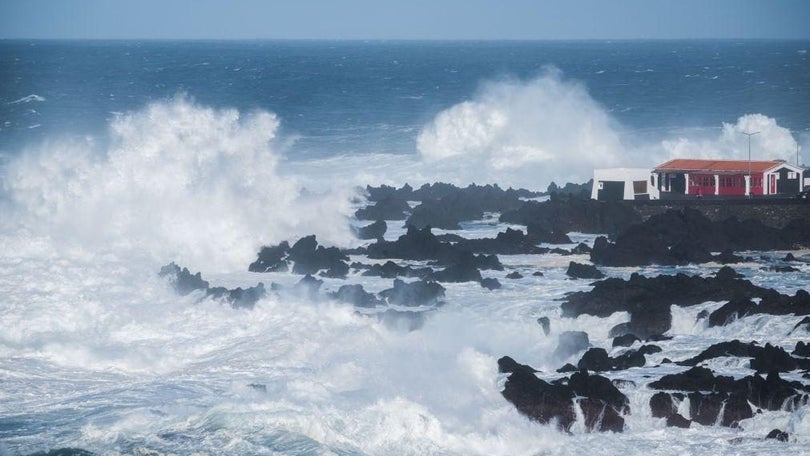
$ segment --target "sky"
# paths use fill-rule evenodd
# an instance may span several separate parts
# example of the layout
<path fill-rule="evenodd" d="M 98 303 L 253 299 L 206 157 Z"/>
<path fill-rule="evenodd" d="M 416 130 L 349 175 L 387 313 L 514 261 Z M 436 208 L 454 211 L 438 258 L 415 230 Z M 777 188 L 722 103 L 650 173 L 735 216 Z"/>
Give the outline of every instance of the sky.
<path fill-rule="evenodd" d="M 399 0 L 64 0 L 0 0 L 0 38 L 87 39 L 484 39 L 732 39 L 810 39 L 810 0 Z"/>

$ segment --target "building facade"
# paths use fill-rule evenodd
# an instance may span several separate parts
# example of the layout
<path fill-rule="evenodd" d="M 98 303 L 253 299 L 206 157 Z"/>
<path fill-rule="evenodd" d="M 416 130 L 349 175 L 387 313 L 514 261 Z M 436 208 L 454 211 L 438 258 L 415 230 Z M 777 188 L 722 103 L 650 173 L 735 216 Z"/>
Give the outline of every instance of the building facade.
<path fill-rule="evenodd" d="M 656 167 L 652 172 L 653 184 L 663 195 L 672 196 L 678 195 L 709 196 L 791 195 L 803 190 L 803 169 L 780 160 L 770 161 L 720 160 L 686 159 L 673 159 Z"/>

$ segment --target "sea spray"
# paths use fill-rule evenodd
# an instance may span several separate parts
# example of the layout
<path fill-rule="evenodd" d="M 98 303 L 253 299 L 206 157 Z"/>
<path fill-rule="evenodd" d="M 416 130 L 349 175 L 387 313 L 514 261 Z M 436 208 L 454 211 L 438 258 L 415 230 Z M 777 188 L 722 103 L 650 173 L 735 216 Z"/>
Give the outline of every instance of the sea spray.
<path fill-rule="evenodd" d="M 56 239 L 56 245 L 82 246 L 93 251 L 104 248 L 147 251 L 160 261 L 176 260 L 191 267 L 210 270 L 236 270 L 246 267 L 262 244 L 277 242 L 293 236 L 315 233 L 324 241 L 341 244 L 351 239 L 348 224 L 350 189 L 332 188 L 329 194 L 304 193 L 294 177 L 280 177 L 277 171 L 279 157 L 274 148 L 279 121 L 275 114 L 259 111 L 244 115 L 232 109 L 217 110 L 197 105 L 189 97 L 180 95 L 170 100 L 152 103 L 141 110 L 119 116 L 110 123 L 108 149 L 101 149 L 95 141 L 49 141 L 21 154 L 10 162 L 2 181 L 14 217 L 5 220 L 8 229 L 23 229 Z"/>

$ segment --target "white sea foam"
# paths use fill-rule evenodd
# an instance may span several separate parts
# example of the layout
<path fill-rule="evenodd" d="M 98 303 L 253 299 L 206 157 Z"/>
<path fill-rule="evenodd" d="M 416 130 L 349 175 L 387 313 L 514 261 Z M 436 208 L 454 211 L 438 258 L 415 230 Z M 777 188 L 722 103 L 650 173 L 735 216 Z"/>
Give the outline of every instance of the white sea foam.
<path fill-rule="evenodd" d="M 175 259 L 198 269 L 231 270 L 249 263 L 260 245 L 312 232 L 326 242 L 341 243 L 349 239 L 349 231 L 344 221 L 349 212 L 349 191 L 333 187 L 328 195 L 304 195 L 293 177 L 280 177 L 277 172 L 278 156 L 273 148 L 279 122 L 274 114 L 258 111 L 245 116 L 234 110 L 215 110 L 197 105 L 186 97 L 179 96 L 173 100 L 151 104 L 143 110 L 116 117 L 110 125 L 109 149 L 100 150 L 93 141 L 51 141 L 24 153 L 9 163 L 3 183 L 16 215 L 11 221 L 32 232 L 61 239 L 61 244 L 81 245 L 92 250 L 109 246 L 126 247 L 149 252 L 162 261 Z"/>
<path fill-rule="evenodd" d="M 36 94 L 32 94 L 13 101 L 12 101 L 6 103 L 10 105 L 15 104 L 35 102 L 43 102 L 47 100 L 43 97 Z"/>

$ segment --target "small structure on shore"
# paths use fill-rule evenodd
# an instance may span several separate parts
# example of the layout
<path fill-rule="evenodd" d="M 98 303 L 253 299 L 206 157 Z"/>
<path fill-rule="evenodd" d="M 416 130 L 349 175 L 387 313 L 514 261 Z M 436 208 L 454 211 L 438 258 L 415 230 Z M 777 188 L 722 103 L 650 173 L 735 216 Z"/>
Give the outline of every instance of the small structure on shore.
<path fill-rule="evenodd" d="M 802 177 L 804 170 L 781 160 L 763 161 L 686 159 L 673 159 L 658 166 L 652 171 L 654 184 L 663 195 L 722 196 L 779 195 L 792 195 L 802 190 L 803 186 Z"/>
<path fill-rule="evenodd" d="M 595 169 L 591 197 L 593 199 L 604 201 L 629 200 L 642 200 L 659 199 L 659 191 L 652 178 L 651 171 L 646 168 L 612 168 L 608 169 Z"/>

